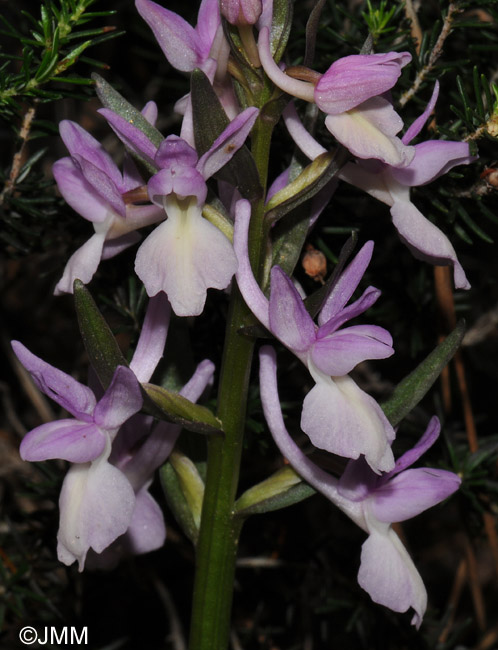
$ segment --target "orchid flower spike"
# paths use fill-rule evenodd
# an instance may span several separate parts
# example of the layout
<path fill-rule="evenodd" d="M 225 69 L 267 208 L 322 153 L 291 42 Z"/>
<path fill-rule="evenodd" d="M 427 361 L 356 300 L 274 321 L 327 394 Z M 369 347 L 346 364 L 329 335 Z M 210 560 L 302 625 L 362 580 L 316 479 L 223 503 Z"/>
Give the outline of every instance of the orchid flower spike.
<path fill-rule="evenodd" d="M 453 247 L 448 238 L 434 224 L 424 217 L 410 199 L 410 188 L 430 183 L 459 164 L 469 164 L 478 159 L 470 154 L 469 144 L 465 142 L 428 140 L 415 145 L 415 156 L 412 162 L 403 169 L 387 164 L 370 165 L 359 160 L 354 163 L 347 163 L 338 173 L 339 178 L 367 192 L 372 196 L 390 206 L 392 219 L 401 239 L 408 247 L 415 257 L 436 265 L 453 265 L 454 282 L 456 289 L 469 289 L 470 285 Z M 285 122 L 291 136 L 303 152 L 311 159 L 326 151 L 304 128 L 294 108 L 290 104 L 284 112 Z M 425 110 L 408 129 L 402 139 L 405 145 L 419 134 L 434 108 L 438 96 L 439 86 L 437 81 L 432 96 Z"/>
<path fill-rule="evenodd" d="M 53 173 L 62 196 L 73 209 L 93 224 L 95 233 L 85 244 L 72 255 L 66 266 L 62 277 L 55 288 L 55 294 L 72 293 L 74 280 L 79 279 L 85 284 L 89 283 L 96 271 L 101 259 L 108 259 L 116 255 L 138 241 L 141 237 L 134 231 L 162 219 L 162 211 L 154 205 L 140 206 L 126 205 L 122 195 L 128 191 L 141 186 L 143 182 L 134 164 L 128 156 L 125 160 L 124 170 L 122 174 L 108 154 L 96 140 L 76 123 L 66 120 L 60 123 L 60 134 L 71 155 L 56 161 L 53 167 Z M 157 111 L 151 102 L 143 111 L 146 117 L 153 115 Z"/>
<path fill-rule="evenodd" d="M 20 453 L 23 460 L 36 461 L 59 458 L 74 463 L 64 479 L 59 502 L 60 522 L 58 537 L 58 558 L 68 566 L 77 560 L 81 572 L 90 547 L 99 554 L 128 529 L 135 506 L 135 495 L 132 485 L 122 472 L 108 462 L 114 439 L 120 427 L 142 407 L 142 397 L 138 381 L 130 369 L 118 366 L 109 387 L 98 402 L 91 390 L 68 375 L 38 358 L 17 341 L 13 341 L 12 346 L 20 362 L 31 374 L 38 388 L 75 417 L 43 424 L 27 434 L 21 444 Z"/>
<path fill-rule="evenodd" d="M 292 77 L 280 69 L 273 59 L 270 48 L 269 28 L 263 28 L 260 32 L 258 46 L 261 62 L 267 75 L 279 88 L 293 96 L 315 104 L 326 114 L 325 125 L 332 135 L 356 157 L 380 159 L 384 163 L 403 168 L 412 161 L 414 154 L 413 147 L 407 146 L 396 135 L 403 128 L 403 122 L 389 101 L 382 95 L 393 87 L 401 74 L 401 69 L 412 60 L 409 52 L 347 56 L 335 61 L 323 75 L 309 71 L 306 76 L 313 81 L 303 81 Z"/>
<path fill-rule="evenodd" d="M 231 243 L 219 229 L 202 217 L 202 210 L 207 194 L 206 181 L 227 163 L 246 140 L 258 115 L 258 110 L 252 106 L 239 114 L 218 137 L 208 151 L 199 158 L 195 150 L 180 137 L 172 135 L 167 137 L 156 149 L 134 125 L 107 109 L 100 110 L 121 139 L 130 147 L 143 153 L 159 170 L 148 182 L 149 197 L 162 211 L 163 218 L 167 216 L 167 220 L 156 228 L 145 240 L 138 250 L 135 265 L 135 271 L 145 285 L 148 295 L 152 296 L 163 290 L 167 294 L 174 312 L 179 316 L 198 316 L 203 310 L 208 288 L 224 289 L 228 286 L 238 264 Z"/>
<path fill-rule="evenodd" d="M 368 241 L 342 274 L 326 300 L 319 315 L 317 327 L 308 313 L 299 294 L 291 281 L 278 266 L 271 270 L 271 288 L 269 301 L 263 294 L 252 273 L 248 255 L 248 232 L 250 209 L 248 202 L 238 201 L 234 234 L 234 244 L 239 264 L 236 276 L 239 288 L 246 302 L 260 322 L 304 363 L 316 383 L 303 402 L 301 426 L 315 446 L 345 457 L 356 459 L 362 454 L 374 472 L 388 471 L 395 465 L 390 445 L 396 434 L 376 401 L 360 389 L 348 373 L 359 363 L 368 359 L 382 359 L 393 355 L 392 337 L 385 329 L 372 325 L 357 325 L 340 330 L 343 324 L 367 310 L 380 297 L 380 291 L 372 287 L 367 288 L 361 297 L 350 305 L 346 305 L 357 287 L 371 259 L 373 244 Z"/>
<path fill-rule="evenodd" d="M 310 460 L 293 441 L 285 427 L 278 396 L 276 356 L 273 349 L 267 345 L 260 352 L 260 379 L 261 399 L 266 420 L 273 437 L 281 452 L 300 476 L 333 503 L 369 535 L 362 548 L 358 582 L 374 601 L 396 612 L 404 612 L 413 607 L 414 612 L 412 623 L 418 628 L 422 621 L 427 605 L 427 594 L 422 579 L 402 542 L 390 525 L 409 519 L 444 500 L 457 490 L 461 481 L 457 475 L 448 471 L 429 468 L 409 469 L 436 440 L 439 434 L 440 426 L 437 418 L 433 416 L 424 435 L 416 445 L 397 460 L 395 465 L 389 473 L 379 476 L 361 459 L 350 461 L 343 475 L 339 480 L 326 472 Z M 345 435 L 349 432 L 345 422 Z"/>

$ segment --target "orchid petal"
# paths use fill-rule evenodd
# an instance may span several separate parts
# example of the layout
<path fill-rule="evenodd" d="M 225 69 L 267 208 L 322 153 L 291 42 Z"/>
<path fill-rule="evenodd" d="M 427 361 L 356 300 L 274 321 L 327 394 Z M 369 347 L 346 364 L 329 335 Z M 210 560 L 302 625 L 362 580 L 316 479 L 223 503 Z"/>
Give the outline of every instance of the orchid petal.
<path fill-rule="evenodd" d="M 415 156 L 412 162 L 404 168 L 390 168 L 390 175 L 398 182 L 409 187 L 425 185 L 451 170 L 455 166 L 463 164 L 469 164 L 477 160 L 478 156 L 471 156 L 468 143 L 464 142 L 428 140 L 415 146 Z"/>
<path fill-rule="evenodd" d="M 333 287 L 322 307 L 319 318 L 319 324 L 322 325 L 341 312 L 351 297 L 358 286 L 371 260 L 373 252 L 374 245 L 373 241 L 368 241 L 360 250 L 342 273 Z"/>
<path fill-rule="evenodd" d="M 470 285 L 463 269 L 457 258 L 455 250 L 446 236 L 436 226 L 426 219 L 412 203 L 403 201 L 404 202 L 395 202 L 391 209 L 393 222 L 403 242 L 408 246 L 415 257 L 439 265 L 453 265 L 455 287 L 461 289 L 469 289 Z"/>
<path fill-rule="evenodd" d="M 432 95 L 424 111 L 410 126 L 402 138 L 402 142 L 405 144 L 409 144 L 413 138 L 415 138 L 420 132 L 424 126 L 433 110 L 437 101 L 439 93 L 439 82 L 436 80 Z"/>
<path fill-rule="evenodd" d="M 126 544 L 130 552 L 135 555 L 147 553 L 162 547 L 166 538 L 166 530 L 163 513 L 159 505 L 146 489 L 143 489 L 136 494 L 135 509 L 129 527 L 126 533 Z"/>
<path fill-rule="evenodd" d="M 319 336 L 322 337 L 328 336 L 334 332 L 346 322 L 358 316 L 370 308 L 377 300 L 381 294 L 380 290 L 379 290 L 374 287 L 368 287 L 359 299 L 355 301 L 350 305 L 342 309 L 334 316 L 321 325 L 319 329 Z"/>
<path fill-rule="evenodd" d="M 415 152 L 414 148 L 404 145 L 396 135 L 401 129 L 403 125 L 402 120 L 388 101 L 381 97 L 374 97 L 346 112 L 335 115 L 328 115 L 325 120 L 326 127 L 335 137 L 344 146 L 355 156 L 359 158 L 373 158 L 378 159 L 387 164 L 401 167 L 410 163 L 414 156 Z"/>
<path fill-rule="evenodd" d="M 158 167 L 163 168 L 177 170 L 183 167 L 194 167 L 198 160 L 198 156 L 196 150 L 191 146 L 182 138 L 175 135 L 170 135 L 162 142 L 157 151 L 155 158 L 155 163 Z"/>
<path fill-rule="evenodd" d="M 92 391 L 69 375 L 47 363 L 32 353 L 21 343 L 17 341 L 12 341 L 11 345 L 17 357 L 21 363 L 32 376 L 35 384 L 42 392 L 77 418 L 89 421 L 96 404 L 96 400 Z"/>
<path fill-rule="evenodd" d="M 102 251 L 101 260 L 106 260 L 111 259 L 130 247 L 139 241 L 140 241 L 141 237 L 138 233 L 132 232 L 111 240 L 105 240 Z"/>
<path fill-rule="evenodd" d="M 99 264 L 101 259 L 106 234 L 106 232 L 96 233 L 71 256 L 66 265 L 62 277 L 57 284 L 54 291 L 55 296 L 64 293 L 73 293 L 73 285 L 75 279 L 79 279 L 84 284 L 88 284 L 97 270 Z"/>
<path fill-rule="evenodd" d="M 133 124 L 123 117 L 111 110 L 106 108 L 102 108 L 97 111 L 102 115 L 125 146 L 138 155 L 146 159 L 150 164 L 154 165 L 154 159 L 158 149 L 145 134 L 145 133 Z"/>
<path fill-rule="evenodd" d="M 206 58 L 209 54 L 221 23 L 219 4 L 219 0 L 202 0 L 199 10 L 198 15 L 196 30 L 200 43 L 200 50 Z"/>
<path fill-rule="evenodd" d="M 77 464 L 72 466 L 64 480 L 59 501 L 60 515 L 60 525 L 58 535 L 58 558 L 67 566 L 78 560 L 79 570 L 83 570 L 87 552 L 91 548 L 99 554 L 128 529 L 133 514 L 135 503 L 135 495 L 132 487 L 122 472 L 102 459 L 89 464 Z"/>
<path fill-rule="evenodd" d="M 168 220 L 157 228 L 142 244 L 137 254 L 135 265 L 136 273 L 144 283 L 149 297 L 165 290 L 174 311 L 178 316 L 189 316 L 201 314 L 204 306 L 207 288 L 211 287 L 219 289 L 226 288 L 237 268 L 237 261 L 232 245 L 223 233 L 201 216 L 200 210 L 192 199 L 186 207 L 179 205 L 175 198 L 165 198 L 165 205 L 168 216 Z"/>
<path fill-rule="evenodd" d="M 106 175 L 119 188 L 123 180 L 121 174 L 111 157 L 97 140 L 76 123 L 68 120 L 62 120 L 59 125 L 59 129 L 61 137 L 73 158 L 76 154 L 90 163 Z"/>
<path fill-rule="evenodd" d="M 376 401 L 358 387 L 354 381 L 348 376 L 334 378 L 316 377 L 316 371 L 312 373 L 317 383 L 305 397 L 301 420 L 301 428 L 309 437 L 314 446 L 345 457 L 356 459 L 362 454 L 374 472 L 389 471 L 394 467 L 394 460 L 390 445 L 395 436 L 394 431 Z"/>
<path fill-rule="evenodd" d="M 84 176 L 81 170 L 74 162 L 71 158 L 64 158 L 55 162 L 52 169 L 58 188 L 66 202 L 79 214 L 89 221 L 97 223 L 105 221 L 109 212 L 109 205 L 105 200 L 95 189 Z"/>
<path fill-rule="evenodd" d="M 92 423 L 82 422 L 72 419 L 64 419 L 44 424 L 32 430 L 24 437 L 20 447 L 21 459 L 33 462 L 51 459 L 61 459 L 76 463 L 85 463 L 94 459 L 101 455 L 105 447 L 106 441 L 105 437 L 101 430 Z"/>
<path fill-rule="evenodd" d="M 439 419 L 435 416 L 433 416 L 430 421 L 424 434 L 413 448 L 407 451 L 396 461 L 395 466 L 391 472 L 382 478 L 386 479 L 403 471 L 412 465 L 435 443 L 439 436 L 440 430 L 440 424 Z"/>
<path fill-rule="evenodd" d="M 271 290 L 269 304 L 269 322 L 272 333 L 294 352 L 304 352 L 314 343 L 316 327 L 307 311 L 299 294 L 290 279 L 277 265 L 271 272 Z"/>
<path fill-rule="evenodd" d="M 393 204 L 393 199 L 385 183 L 383 174 L 379 173 L 373 173 L 363 168 L 360 164 L 354 163 L 347 163 L 338 173 L 338 177 L 342 180 L 366 192 L 378 200 L 390 206 Z"/>
<path fill-rule="evenodd" d="M 357 460 L 349 460 L 339 480 L 338 489 L 342 496 L 355 502 L 362 501 L 366 499 L 375 488 L 380 478 L 374 473 L 365 460 L 364 456 L 360 456 Z"/>
<path fill-rule="evenodd" d="M 384 54 L 352 55 L 336 60 L 321 77 L 316 86 L 314 95 L 317 106 L 326 113 L 336 115 L 352 109 L 368 100 L 389 90 L 394 86 L 401 73 L 401 68 L 411 60 L 411 55 L 407 53 L 390 52 Z"/>
<path fill-rule="evenodd" d="M 249 107 L 237 116 L 218 137 L 210 148 L 199 160 L 197 167 L 198 171 L 202 174 L 203 178 L 207 179 L 212 176 L 220 169 L 230 161 L 233 156 L 243 145 L 246 139 L 253 127 L 260 111 L 255 107 Z"/>
<path fill-rule="evenodd" d="M 149 0 L 136 0 L 135 4 L 139 13 L 151 29 L 159 45 L 170 64 L 177 70 L 185 72 L 191 71 L 203 62 L 199 54 L 198 35 L 195 29 L 182 18 L 173 12 Z"/>
<path fill-rule="evenodd" d="M 105 200 L 114 212 L 124 217 L 126 213 L 126 207 L 120 191 L 112 179 L 104 172 L 90 162 L 75 153 L 72 158 L 80 167 L 83 174 L 86 179 L 100 196 Z"/>
<path fill-rule="evenodd" d="M 371 497 L 371 510 L 376 519 L 385 523 L 401 522 L 414 517 L 429 508 L 441 502 L 457 490 L 461 483 L 461 479 L 454 473 L 443 470 L 428 468 L 419 468 L 406 470 L 377 487 Z"/>
<path fill-rule="evenodd" d="M 199 205 L 203 204 L 207 195 L 207 187 L 202 175 L 194 168 L 181 165 L 177 167 L 173 166 L 161 170 L 150 179 L 148 185 L 148 192 L 151 199 L 156 205 L 163 205 L 164 197 L 174 193 L 177 197 L 185 198 L 191 196 L 195 196 Z"/>
<path fill-rule="evenodd" d="M 144 118 L 153 126 L 156 124 L 158 116 L 158 107 L 156 103 L 152 101 L 148 101 L 142 109 L 141 112 Z"/>
<path fill-rule="evenodd" d="M 162 291 L 150 299 L 143 324 L 133 357 L 130 363 L 130 368 L 140 383 L 149 381 L 156 367 L 163 355 L 170 319 L 171 309 L 166 295 Z"/>
<path fill-rule="evenodd" d="M 348 374 L 357 364 L 369 359 L 384 359 L 389 357 L 395 352 L 392 348 L 392 338 L 386 330 L 380 327 L 371 325 L 355 326 L 338 331 L 327 337 L 318 339 L 313 345 L 311 353 L 311 358 L 316 367 L 326 375 L 340 376 Z"/>
<path fill-rule="evenodd" d="M 358 575 L 358 581 L 361 587 L 369 594 L 373 601 L 384 606 L 396 612 L 405 612 L 411 607 L 416 611 L 411 623 L 419 627 L 427 605 L 427 594 L 422 580 L 408 553 L 396 534 L 392 529 L 387 529 L 385 533 L 373 531 L 362 546 L 360 569 Z"/>
<path fill-rule="evenodd" d="M 110 431 L 116 430 L 133 415 L 141 409 L 143 401 L 139 384 L 132 370 L 123 366 L 118 366 L 114 373 L 111 383 L 101 399 L 96 406 L 94 412 L 94 420 L 97 425 L 103 429 Z"/>

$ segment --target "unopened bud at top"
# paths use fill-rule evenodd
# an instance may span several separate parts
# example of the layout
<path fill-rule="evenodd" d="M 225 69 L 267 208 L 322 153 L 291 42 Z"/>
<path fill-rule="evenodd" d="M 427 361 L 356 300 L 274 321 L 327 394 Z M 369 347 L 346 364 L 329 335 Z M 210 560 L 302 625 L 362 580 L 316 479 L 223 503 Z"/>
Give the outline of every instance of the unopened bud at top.
<path fill-rule="evenodd" d="M 257 22 L 262 12 L 262 0 L 220 0 L 220 7 L 221 13 L 227 20 L 231 24 L 239 26 L 246 25 L 252 25 Z"/>

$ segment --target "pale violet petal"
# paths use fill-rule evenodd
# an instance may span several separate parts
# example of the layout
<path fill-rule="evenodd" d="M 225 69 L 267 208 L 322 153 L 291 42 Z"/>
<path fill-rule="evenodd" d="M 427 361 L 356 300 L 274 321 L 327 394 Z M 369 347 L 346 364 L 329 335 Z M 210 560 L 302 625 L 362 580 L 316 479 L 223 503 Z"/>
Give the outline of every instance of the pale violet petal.
<path fill-rule="evenodd" d="M 386 53 L 350 55 L 336 60 L 320 78 L 315 89 L 315 100 L 318 107 L 327 114 L 337 114 L 348 111 L 372 98 L 382 94 L 393 88 L 401 73 L 401 68 L 411 60 L 411 55 L 407 52 L 390 52 Z"/>
<path fill-rule="evenodd" d="M 77 418 L 86 421 L 90 421 L 96 404 L 95 396 L 91 390 L 66 373 L 52 366 L 32 353 L 22 343 L 12 340 L 11 344 L 15 354 L 21 363 L 32 376 L 34 382 L 41 391 Z"/>
<path fill-rule="evenodd" d="M 362 546 L 360 569 L 358 575 L 359 585 L 369 594 L 373 601 L 387 607 L 396 612 L 405 612 L 411 607 L 416 611 L 411 622 L 419 628 L 427 605 L 427 594 L 422 580 L 408 553 L 396 534 L 392 529 L 386 527 L 382 532 L 374 530 Z"/>
<path fill-rule="evenodd" d="M 334 378 L 326 378 L 315 370 L 313 376 L 317 383 L 306 396 L 302 407 L 301 428 L 309 437 L 314 446 L 348 458 L 356 459 L 363 455 L 374 472 L 378 473 L 391 470 L 394 466 L 394 459 L 390 445 L 395 436 L 395 432 L 375 400 L 359 388 L 349 376 Z"/>
<path fill-rule="evenodd" d="M 55 162 L 52 169 L 58 188 L 66 202 L 81 216 L 89 221 L 97 223 L 105 221 L 109 211 L 109 205 L 104 199 L 86 179 L 81 170 L 74 162 L 71 158 L 64 158 Z"/>
<path fill-rule="evenodd" d="M 271 272 L 271 288 L 269 304 L 269 318 L 270 330 L 292 351 L 302 352 L 308 350 L 315 340 L 316 327 L 307 311 L 299 294 L 289 277 L 276 265 Z"/>
<path fill-rule="evenodd" d="M 470 284 L 467 279 L 463 268 L 459 262 L 455 251 L 449 240 L 440 229 L 423 216 L 413 203 L 405 201 L 395 202 L 391 209 L 392 220 L 402 240 L 409 248 L 415 257 L 437 265 L 446 265 L 450 264 L 453 266 L 455 287 L 459 289 L 470 289 Z"/>
<path fill-rule="evenodd" d="M 373 241 L 367 241 L 339 277 L 328 296 L 320 312 L 319 320 L 319 324 L 323 325 L 333 317 L 341 312 L 351 297 L 358 286 L 371 260 L 374 247 Z"/>
<path fill-rule="evenodd" d="M 58 535 L 58 556 L 61 561 L 69 565 L 77 559 L 80 571 L 83 571 L 86 555 L 90 548 L 99 554 L 128 529 L 133 514 L 135 503 L 135 493 L 130 483 L 121 471 L 102 458 L 90 463 L 73 465 L 64 479 L 59 502 L 60 516 L 60 525 Z"/>
<path fill-rule="evenodd" d="M 455 474 L 446 470 L 427 468 L 419 468 L 415 469 L 408 469 L 378 486 L 371 496 L 371 509 L 374 516 L 380 521 L 389 523 L 405 521 L 414 517 L 429 508 L 441 502 L 457 490 L 461 483 L 461 479 Z"/>
<path fill-rule="evenodd" d="M 328 375 L 340 376 L 348 374 L 357 364 L 369 359 L 384 359 L 390 357 L 394 352 L 392 345 L 392 338 L 386 330 L 377 326 L 369 325 L 355 326 L 334 332 L 333 334 L 324 338 L 319 338 L 313 345 L 311 353 L 312 361 L 321 372 Z"/>
<path fill-rule="evenodd" d="M 102 431 L 92 422 L 83 422 L 73 419 L 64 419 L 40 425 L 31 431 L 24 437 L 20 446 L 20 455 L 23 460 L 32 461 L 42 461 L 50 459 L 61 459 L 76 463 L 85 463 L 99 457 L 105 448 L 106 438 Z"/>
<path fill-rule="evenodd" d="M 152 298 L 150 298 L 143 324 L 133 357 L 130 363 L 130 368 L 140 382 L 148 382 L 163 355 L 169 325 L 171 309 L 166 295 L 162 291 Z"/>
<path fill-rule="evenodd" d="M 237 268 L 237 260 L 231 243 L 223 233 L 201 216 L 201 211 L 193 199 L 186 205 L 179 205 L 175 197 L 166 197 L 165 204 L 168 220 L 157 228 L 142 244 L 137 254 L 135 268 L 137 274 L 143 282 L 150 297 L 161 291 L 167 294 L 174 312 L 180 316 L 200 315 L 204 307 L 207 288 L 223 289 L 227 287 Z"/>
<path fill-rule="evenodd" d="M 143 401 L 140 386 L 132 370 L 124 366 L 118 366 L 114 373 L 111 383 L 98 403 L 95 408 L 94 415 L 94 420 L 97 425 L 103 429 L 111 432 L 116 430 L 130 418 L 141 409 Z"/>
<path fill-rule="evenodd" d="M 55 296 L 64 293 L 73 293 L 73 285 L 75 279 L 79 279 L 84 284 L 88 284 L 97 270 L 99 264 L 101 260 L 106 232 L 96 233 L 72 255 L 67 263 L 62 277 L 57 284 L 54 291 Z"/>
<path fill-rule="evenodd" d="M 163 513 L 157 502 L 156 502 L 145 487 L 136 494 L 135 507 L 131 521 L 126 534 L 126 546 L 130 553 L 135 554 L 143 554 L 157 549 L 162 547 L 166 538 L 166 530 Z"/>
<path fill-rule="evenodd" d="M 136 0 L 135 4 L 139 13 L 152 30 L 157 41 L 167 59 L 174 68 L 184 72 L 188 72 L 199 66 L 202 60 L 199 54 L 199 40 L 195 29 L 182 18 L 175 13 L 149 0 Z"/>
<path fill-rule="evenodd" d="M 388 101 L 381 97 L 375 97 L 359 105 L 358 107 L 337 115 L 328 115 L 325 120 L 326 127 L 352 154 L 359 158 L 374 158 L 392 166 L 403 167 L 411 162 L 415 154 L 414 147 L 405 146 L 396 135 L 402 129 L 402 120 Z"/>
<path fill-rule="evenodd" d="M 338 173 L 338 177 L 342 180 L 366 192 L 378 200 L 390 206 L 393 204 L 393 199 L 384 181 L 384 177 L 382 173 L 373 173 L 365 169 L 360 164 L 348 162 Z"/>

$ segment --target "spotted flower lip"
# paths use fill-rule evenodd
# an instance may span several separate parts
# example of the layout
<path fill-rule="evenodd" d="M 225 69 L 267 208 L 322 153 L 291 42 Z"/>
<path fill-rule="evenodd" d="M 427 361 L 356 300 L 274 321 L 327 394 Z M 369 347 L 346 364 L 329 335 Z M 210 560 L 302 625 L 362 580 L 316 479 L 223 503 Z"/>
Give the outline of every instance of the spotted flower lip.
<path fill-rule="evenodd" d="M 360 389 L 348 374 L 358 363 L 367 359 L 384 359 L 394 354 L 391 335 L 383 328 L 371 325 L 358 325 L 339 330 L 343 324 L 367 310 L 379 298 L 380 292 L 373 287 L 368 287 L 359 299 L 346 306 L 357 287 L 369 263 L 373 249 L 372 241 L 367 243 L 341 275 L 322 307 L 316 326 L 292 282 L 278 266 L 271 270 L 271 287 L 269 301 L 264 295 L 252 274 L 248 254 L 248 234 L 250 207 L 246 201 L 239 201 L 236 207 L 234 245 L 239 265 L 236 276 L 239 288 L 246 302 L 260 322 L 304 363 L 316 383 L 303 402 L 301 426 L 316 447 L 350 458 L 357 458 L 362 454 L 375 472 L 388 471 L 395 465 L 390 445 L 396 434 L 376 401 Z M 348 435 L 343 434 L 348 427 Z"/>
<path fill-rule="evenodd" d="M 428 468 L 409 469 L 438 438 L 440 428 L 438 418 L 432 418 L 425 433 L 415 447 L 399 458 L 391 471 L 380 476 L 374 473 L 363 458 L 350 461 L 342 477 L 338 479 L 318 466 L 302 452 L 290 436 L 284 424 L 277 387 L 277 371 L 275 351 L 269 346 L 264 346 L 260 353 L 260 377 L 261 399 L 266 420 L 271 433 L 282 454 L 301 477 L 327 498 L 369 535 L 362 548 L 358 582 L 374 601 L 397 612 L 404 612 L 411 608 L 415 611 L 411 623 L 419 628 L 427 606 L 427 594 L 422 579 L 400 539 L 392 528 L 391 523 L 406 520 L 441 502 L 455 492 L 459 487 L 462 479 L 450 471 Z"/>

